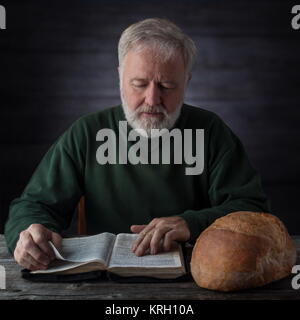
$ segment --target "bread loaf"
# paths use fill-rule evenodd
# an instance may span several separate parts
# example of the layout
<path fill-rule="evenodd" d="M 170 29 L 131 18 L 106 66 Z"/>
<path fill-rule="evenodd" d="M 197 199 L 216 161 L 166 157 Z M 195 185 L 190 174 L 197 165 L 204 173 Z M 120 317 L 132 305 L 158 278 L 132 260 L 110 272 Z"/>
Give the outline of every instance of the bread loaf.
<path fill-rule="evenodd" d="M 283 278 L 289 275 L 293 266 L 296 262 L 296 248 L 285 227 L 281 221 L 273 215 L 266 213 L 240 211 L 231 213 L 223 217 L 218 219 L 206 229 L 199 236 L 193 249 L 191 261 L 191 273 L 196 283 L 201 287 L 221 291 L 231 291 L 262 286 L 273 281 Z"/>

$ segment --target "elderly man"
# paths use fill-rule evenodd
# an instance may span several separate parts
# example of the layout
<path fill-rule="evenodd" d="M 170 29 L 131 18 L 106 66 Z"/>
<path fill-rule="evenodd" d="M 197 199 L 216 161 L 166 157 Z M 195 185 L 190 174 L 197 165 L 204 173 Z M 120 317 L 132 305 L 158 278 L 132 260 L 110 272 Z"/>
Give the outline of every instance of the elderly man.
<path fill-rule="evenodd" d="M 148 19 L 132 25 L 123 32 L 119 42 L 119 73 L 122 105 L 84 116 L 74 123 L 53 145 L 44 157 L 21 196 L 11 203 L 9 218 L 4 229 L 8 246 L 18 263 L 31 270 L 45 269 L 54 257 L 49 240 L 59 247 L 61 239 L 60 232 L 69 225 L 75 208 L 81 196 L 85 195 L 87 234 L 94 234 L 106 231 L 116 233 L 129 231 L 139 234 L 131 250 L 137 255 L 143 255 L 148 248 L 152 255 L 162 250 L 169 250 L 172 241 L 194 241 L 204 229 L 216 219 L 230 212 L 241 210 L 258 211 L 269 211 L 268 203 L 261 186 L 260 178 L 250 164 L 240 141 L 218 116 L 209 111 L 183 104 L 184 94 L 190 78 L 196 51 L 193 41 L 171 22 L 161 19 Z M 129 137 L 131 130 L 147 141 L 160 138 L 164 135 L 151 136 L 155 129 L 177 130 L 176 133 L 189 129 L 195 133 L 204 132 L 204 138 L 199 141 L 194 137 L 183 141 L 194 153 L 202 143 L 203 170 L 197 174 L 186 174 L 186 163 L 171 162 L 165 163 L 137 162 L 123 161 L 120 156 L 120 146 L 127 151 L 135 145 Z M 101 129 L 108 129 L 120 139 L 101 139 Z M 176 143 L 169 158 L 174 160 L 180 152 L 185 152 L 187 148 L 176 148 Z M 110 154 L 105 162 L 105 151 L 99 156 L 99 150 L 104 144 Z M 128 132 L 120 130 L 119 123 L 128 124 Z M 156 149 L 163 151 L 166 146 L 161 142 Z M 146 151 L 150 158 L 155 148 Z M 109 151 L 109 142 L 116 148 Z M 120 160 L 113 163 L 111 158 Z"/>

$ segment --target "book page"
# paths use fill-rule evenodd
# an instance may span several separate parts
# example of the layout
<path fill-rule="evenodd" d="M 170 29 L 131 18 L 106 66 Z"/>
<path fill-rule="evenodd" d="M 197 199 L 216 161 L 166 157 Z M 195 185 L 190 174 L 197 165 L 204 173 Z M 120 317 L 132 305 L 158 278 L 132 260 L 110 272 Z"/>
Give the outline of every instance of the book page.
<path fill-rule="evenodd" d="M 42 274 L 59 273 L 57 272 L 62 273 L 62 272 L 71 274 L 72 273 L 78 273 L 78 267 L 83 266 L 88 264 L 88 262 L 71 262 L 59 260 L 54 260 L 56 261 L 52 262 L 49 268 L 45 270 L 41 270 L 31 271 L 32 274 Z"/>
<path fill-rule="evenodd" d="M 97 235 L 85 237 L 67 238 L 62 239 L 62 245 L 60 250 L 54 250 L 57 259 L 66 261 L 71 262 L 85 262 L 99 260 L 106 264 L 108 262 L 113 246 L 115 239 L 115 235 L 111 233 L 106 232 Z M 52 243 L 50 244 L 54 247 Z"/>
<path fill-rule="evenodd" d="M 179 245 L 177 246 L 177 250 L 175 249 L 169 252 L 164 252 L 153 255 L 145 253 L 145 255 L 139 257 L 134 254 L 131 250 L 132 245 L 133 241 L 137 238 L 138 234 L 118 234 L 115 243 L 109 264 L 109 268 L 118 267 L 127 267 L 164 268 L 180 267 L 182 265 L 180 257 L 180 253 L 178 249 Z"/>

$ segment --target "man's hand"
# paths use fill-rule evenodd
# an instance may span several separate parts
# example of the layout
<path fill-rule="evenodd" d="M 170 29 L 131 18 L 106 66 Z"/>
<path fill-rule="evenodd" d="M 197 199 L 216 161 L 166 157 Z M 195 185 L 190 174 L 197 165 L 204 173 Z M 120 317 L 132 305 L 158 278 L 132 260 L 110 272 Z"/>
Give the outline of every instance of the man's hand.
<path fill-rule="evenodd" d="M 142 256 L 149 247 L 150 249 L 150 254 L 157 254 L 161 249 L 168 252 L 171 248 L 173 241 L 185 241 L 189 240 L 190 236 L 190 231 L 187 224 L 185 220 L 177 216 L 169 217 L 156 218 L 151 221 L 148 225 L 131 225 L 131 231 L 139 234 L 138 238 L 134 242 L 132 247 L 132 251 L 138 256 Z"/>
<path fill-rule="evenodd" d="M 14 257 L 17 263 L 29 270 L 47 269 L 48 265 L 55 259 L 55 255 L 48 241 L 52 241 L 56 248 L 60 248 L 62 239 L 60 235 L 46 228 L 40 224 L 32 224 L 25 230 L 21 232 L 14 253 Z"/>

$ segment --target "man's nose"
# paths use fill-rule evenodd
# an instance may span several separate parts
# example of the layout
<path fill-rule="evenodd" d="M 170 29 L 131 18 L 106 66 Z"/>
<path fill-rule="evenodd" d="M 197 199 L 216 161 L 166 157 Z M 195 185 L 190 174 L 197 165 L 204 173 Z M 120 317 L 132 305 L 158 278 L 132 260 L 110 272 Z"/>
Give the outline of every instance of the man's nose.
<path fill-rule="evenodd" d="M 145 99 L 145 103 L 150 106 L 153 106 L 161 104 L 161 93 L 160 89 L 156 84 L 152 83 L 148 86 L 148 87 L 145 94 L 146 94 Z"/>

